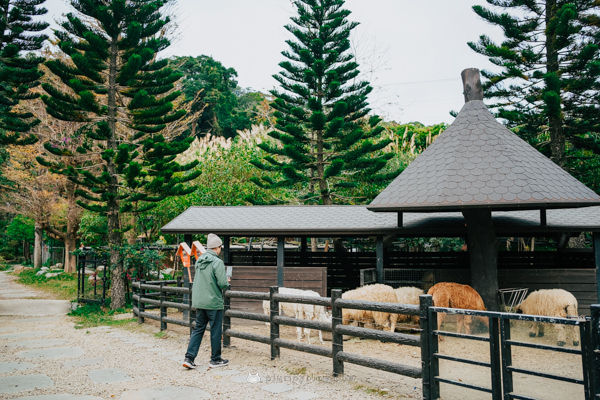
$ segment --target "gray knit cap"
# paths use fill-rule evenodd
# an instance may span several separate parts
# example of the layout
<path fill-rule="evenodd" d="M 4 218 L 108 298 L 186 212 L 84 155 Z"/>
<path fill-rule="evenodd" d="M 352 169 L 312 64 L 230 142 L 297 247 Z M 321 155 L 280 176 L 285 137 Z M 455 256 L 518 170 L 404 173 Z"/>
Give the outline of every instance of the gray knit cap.
<path fill-rule="evenodd" d="M 221 247 L 223 243 L 221 239 L 216 235 L 212 233 L 209 233 L 207 237 L 207 248 L 210 249 Z"/>

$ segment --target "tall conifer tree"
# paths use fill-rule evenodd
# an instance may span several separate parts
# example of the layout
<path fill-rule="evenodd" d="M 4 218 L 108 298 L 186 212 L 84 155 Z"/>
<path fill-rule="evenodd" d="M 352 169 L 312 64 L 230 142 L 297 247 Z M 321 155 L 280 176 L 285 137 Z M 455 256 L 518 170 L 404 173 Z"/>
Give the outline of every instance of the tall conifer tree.
<path fill-rule="evenodd" d="M 124 213 L 146 211 L 168 196 L 187 194 L 196 188 L 183 184 L 199 174 L 193 170 L 197 162 L 181 165 L 175 161 L 175 156 L 188 148 L 193 138 L 170 140 L 164 134 L 168 123 L 181 119 L 185 111 L 174 109 L 173 102 L 182 94 L 172 88 L 181 75 L 167 67 L 167 60 L 157 60 L 156 54 L 168 46 L 169 42 L 161 32 L 170 19 L 161 17 L 161 10 L 167 0 L 72 0 L 71 5 L 78 13 L 68 13 L 61 29 L 55 32 L 60 48 L 68 58 L 49 60 L 45 65 L 70 89 L 66 93 L 62 87 L 44 83 L 43 88 L 49 94 L 42 97 L 50 114 L 58 119 L 82 123 L 78 133 L 85 139 L 77 151 L 90 157 L 89 167 L 77 169 L 62 162 L 55 162 L 39 158 L 40 162 L 67 176 L 81 187 L 77 192 L 81 199 L 78 203 L 86 209 L 107 215 L 112 276 L 111 283 L 111 309 L 122 307 L 125 301 L 124 270 L 118 255 L 124 233 L 129 228 L 122 225 Z M 45 149 L 56 155 L 67 154 L 67 149 L 48 144 Z"/>
<path fill-rule="evenodd" d="M 549 141 L 551 158 L 560 165 L 568 167 L 567 156 L 569 149 L 582 148 L 600 153 L 600 55 L 599 51 L 600 39 L 600 3 L 595 0 L 486 0 L 492 7 L 473 6 L 474 11 L 485 20 L 503 29 L 505 39 L 501 44 L 494 43 L 487 35 L 482 35 L 477 43 L 468 43 L 472 49 L 485 56 L 497 67 L 494 71 L 483 71 L 485 95 L 492 100 L 499 117 L 503 119 L 523 137 L 544 150 L 543 143 Z"/>
<path fill-rule="evenodd" d="M 272 105 L 276 111 L 276 130 L 269 133 L 273 140 L 269 143 L 264 142 L 259 146 L 271 155 L 262 160 L 254 160 L 253 164 L 262 170 L 280 171 L 282 179 L 274 180 L 265 177 L 254 179 L 255 183 L 264 187 L 299 187 L 303 192 L 303 200 L 308 203 L 329 204 L 346 201 L 341 194 L 345 189 L 354 187 L 367 181 L 392 178 L 396 173 L 386 174 L 380 173 L 392 155 L 381 151 L 390 141 L 379 138 L 382 131 L 377 117 L 368 118 L 367 97 L 372 89 L 367 82 L 358 80 L 358 65 L 350 49 L 350 33 L 358 24 L 347 19 L 351 12 L 343 8 L 345 0 L 294 0 L 297 15 L 291 18 L 293 23 L 284 27 L 293 35 L 294 39 L 285 41 L 290 48 L 281 54 L 287 59 L 279 64 L 283 70 L 273 77 L 279 82 L 281 89 L 272 91 L 275 99 Z"/>
<path fill-rule="evenodd" d="M 36 137 L 29 132 L 38 122 L 31 113 L 18 109 L 19 101 L 35 98 L 36 94 L 29 90 L 39 85 L 40 72 L 38 66 L 44 59 L 30 54 L 25 55 L 24 52 L 39 50 L 48 36 L 39 33 L 48 27 L 47 23 L 36 20 L 36 17 L 44 14 L 48 11 L 41 6 L 46 0 L 0 0 L 0 145 L 15 144 L 30 144 L 36 142 Z"/>

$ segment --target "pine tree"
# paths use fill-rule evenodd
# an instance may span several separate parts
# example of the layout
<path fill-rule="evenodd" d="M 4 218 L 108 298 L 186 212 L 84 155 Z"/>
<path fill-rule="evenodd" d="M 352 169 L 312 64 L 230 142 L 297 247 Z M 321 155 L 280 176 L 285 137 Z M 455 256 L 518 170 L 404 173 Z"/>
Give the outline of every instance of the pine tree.
<path fill-rule="evenodd" d="M 486 0 L 494 9 L 474 5 L 473 10 L 486 21 L 501 28 L 506 39 L 498 45 L 483 34 L 477 43 L 468 43 L 472 49 L 485 56 L 497 67 L 494 71 L 483 71 L 485 95 L 492 100 L 498 116 L 503 119 L 525 139 L 551 155 L 552 159 L 561 166 L 569 167 L 568 152 L 582 150 L 599 154 L 600 142 L 600 20 L 598 16 L 600 5 L 597 0 Z M 549 142 L 549 151 L 544 145 Z"/>
<path fill-rule="evenodd" d="M 47 28 L 47 23 L 35 20 L 35 17 L 45 14 L 47 10 L 41 6 L 46 0 L 0 0 L 0 145 L 17 144 L 27 145 L 36 142 L 36 137 L 30 131 L 38 122 L 31 113 L 19 110 L 18 106 L 21 101 L 37 97 L 30 89 L 39 85 L 40 72 L 37 67 L 44 59 L 31 54 L 24 55 L 23 52 L 39 50 L 46 39 L 46 35 L 37 33 Z"/>
<path fill-rule="evenodd" d="M 377 117 L 368 118 L 367 97 L 372 89 L 367 82 L 358 80 L 358 65 L 350 51 L 350 33 L 358 24 L 347 20 L 351 12 L 343 8 L 345 0 L 294 0 L 297 15 L 291 18 L 293 23 L 284 27 L 293 35 L 294 39 L 285 41 L 290 48 L 281 54 L 287 59 L 279 64 L 283 70 L 273 77 L 279 82 L 281 89 L 271 92 L 275 99 L 271 106 L 275 109 L 276 129 L 268 134 L 274 139 L 259 146 L 271 155 L 262 160 L 254 160 L 253 164 L 263 170 L 280 172 L 281 179 L 255 178 L 254 182 L 263 187 L 298 187 L 303 193 L 302 199 L 308 203 L 329 204 L 348 201 L 344 194 L 349 189 L 366 182 L 392 178 L 397 172 L 386 174 L 380 173 L 392 155 L 381 150 L 389 144 L 389 140 L 380 138 L 382 130 Z"/>
<path fill-rule="evenodd" d="M 181 75 L 167 66 L 168 60 L 157 60 L 156 55 L 170 44 L 161 32 L 170 19 L 161 17 L 161 9 L 168 0 L 72 0 L 71 5 L 78 13 L 68 13 L 61 29 L 55 32 L 60 47 L 67 59 L 56 58 L 48 61 L 45 66 L 61 81 L 60 85 L 45 83 L 42 88 L 48 93 L 42 97 L 49 114 L 56 118 L 81 124 L 76 134 L 84 139 L 76 151 L 89 156 L 87 168 L 75 168 L 67 163 L 38 158 L 41 163 L 67 176 L 81 188 L 77 192 L 82 208 L 107 216 L 111 274 L 111 309 L 125 305 L 125 276 L 119 254 L 124 232 L 130 228 L 123 223 L 123 217 L 132 212 L 144 212 L 166 197 L 188 194 L 196 188 L 184 184 L 197 176 L 196 161 L 181 166 L 174 158 L 189 147 L 193 137 L 171 139 L 167 134 L 167 125 L 184 117 L 185 111 L 175 109 L 174 104 L 182 94 L 172 88 Z M 69 149 L 48 143 L 44 148 L 52 154 L 70 156 Z"/>

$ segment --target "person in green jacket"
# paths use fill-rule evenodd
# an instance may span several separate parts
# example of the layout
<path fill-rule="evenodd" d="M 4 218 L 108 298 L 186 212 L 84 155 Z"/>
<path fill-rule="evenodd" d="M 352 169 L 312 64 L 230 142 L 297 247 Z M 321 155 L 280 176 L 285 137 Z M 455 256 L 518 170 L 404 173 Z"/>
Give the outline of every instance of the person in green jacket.
<path fill-rule="evenodd" d="M 183 366 L 189 369 L 196 368 L 195 360 L 207 325 L 210 321 L 211 351 L 211 358 L 208 367 L 220 367 L 228 364 L 228 360 L 221 358 L 222 325 L 224 304 L 222 290 L 230 286 L 223 261 L 219 258 L 222 248 L 222 241 L 217 235 L 210 233 L 207 238 L 207 252 L 201 255 L 195 263 L 195 274 L 192 287 L 192 306 L 196 311 L 196 325 L 191 333 L 190 339 Z"/>

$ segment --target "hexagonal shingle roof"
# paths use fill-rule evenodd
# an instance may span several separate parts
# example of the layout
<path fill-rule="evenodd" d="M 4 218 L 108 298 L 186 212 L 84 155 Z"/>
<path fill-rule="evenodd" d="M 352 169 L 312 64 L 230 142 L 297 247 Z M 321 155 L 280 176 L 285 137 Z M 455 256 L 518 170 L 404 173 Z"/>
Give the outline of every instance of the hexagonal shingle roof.
<path fill-rule="evenodd" d="M 372 211 L 457 211 L 469 208 L 487 208 L 502 210 L 579 207 L 600 204 L 600 197 L 594 192 L 501 124 L 497 122 L 481 100 L 472 100 L 466 103 L 450 127 L 445 131 L 374 199 L 367 208 Z"/>

